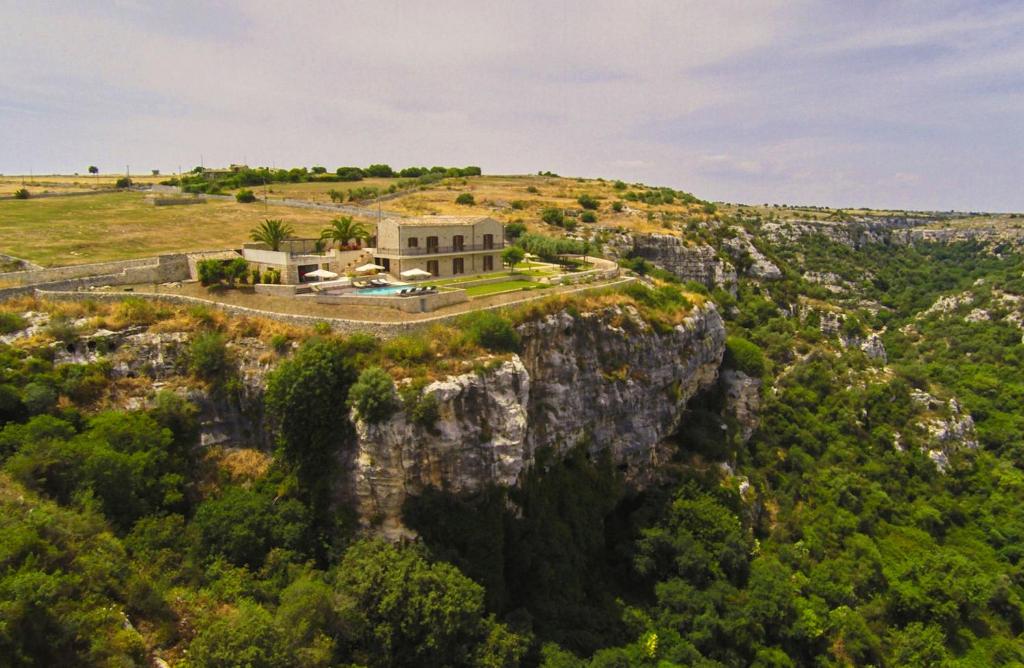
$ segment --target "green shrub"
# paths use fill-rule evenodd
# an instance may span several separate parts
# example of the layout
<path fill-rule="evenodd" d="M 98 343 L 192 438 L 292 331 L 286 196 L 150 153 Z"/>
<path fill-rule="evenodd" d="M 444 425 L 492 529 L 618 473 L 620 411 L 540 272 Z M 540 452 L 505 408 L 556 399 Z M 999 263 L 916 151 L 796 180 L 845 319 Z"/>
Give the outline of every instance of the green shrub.
<path fill-rule="evenodd" d="M 620 180 L 616 180 L 613 185 L 613 187 L 617 190 L 625 190 L 627 187 L 626 183 Z"/>
<path fill-rule="evenodd" d="M 56 340 L 65 343 L 71 343 L 78 339 L 78 332 L 76 328 L 66 316 L 57 316 L 51 318 L 47 326 L 47 333 Z"/>
<path fill-rule="evenodd" d="M 31 382 L 22 390 L 22 400 L 30 414 L 36 415 L 48 412 L 54 408 L 57 402 L 58 396 L 56 390 L 50 385 L 46 383 L 36 382 Z"/>
<path fill-rule="evenodd" d="M 564 213 L 561 209 L 553 207 L 546 207 L 541 214 L 541 219 L 546 223 L 553 225 L 562 226 L 564 223 Z"/>
<path fill-rule="evenodd" d="M 382 351 L 386 357 L 396 362 L 416 364 L 428 361 L 432 355 L 429 342 L 424 336 L 406 335 L 393 338 L 383 344 Z"/>
<path fill-rule="evenodd" d="M 586 210 L 595 210 L 598 208 L 599 204 L 598 200 L 590 194 L 582 194 L 577 198 L 577 202 Z"/>
<path fill-rule="evenodd" d="M 119 189 L 126 189 L 131 187 L 133 183 L 129 177 L 119 177 L 115 183 L 115 187 Z"/>
<path fill-rule="evenodd" d="M 531 185 L 526 188 L 526 192 L 533 194 L 538 194 L 539 192 L 538 188 L 535 188 L 537 187 Z"/>
<path fill-rule="evenodd" d="M 767 369 L 767 363 L 762 349 L 754 343 L 740 337 L 732 336 L 727 338 L 725 357 L 722 363 L 753 377 L 762 377 Z"/>
<path fill-rule="evenodd" d="M 597 222 L 597 218 L 596 214 L 592 211 L 584 211 L 580 217 L 581 222 L 588 223 L 593 223 Z"/>
<path fill-rule="evenodd" d="M 270 340 L 270 347 L 279 355 L 284 355 L 291 349 L 291 341 L 287 335 L 278 333 L 273 335 Z"/>
<path fill-rule="evenodd" d="M 153 323 L 156 319 L 156 308 L 149 302 L 139 297 L 129 297 L 120 302 L 115 306 L 114 311 L 115 316 L 131 325 L 144 325 Z"/>
<path fill-rule="evenodd" d="M 362 372 L 350 389 L 348 403 L 363 420 L 372 424 L 381 422 L 389 418 L 398 407 L 393 379 L 380 367 L 369 367 Z"/>
<path fill-rule="evenodd" d="M 455 203 L 461 205 L 475 205 L 475 199 L 472 193 L 461 193 L 456 197 Z"/>
<path fill-rule="evenodd" d="M 18 314 L 7 312 L 0 312 L 0 334 L 9 334 L 25 328 L 28 324 L 23 317 Z"/>
<path fill-rule="evenodd" d="M 197 377 L 212 383 L 218 384 L 226 380 L 232 370 L 230 358 L 225 339 L 222 335 L 216 332 L 204 332 L 195 337 L 189 347 L 188 356 L 189 371 Z"/>
<path fill-rule="evenodd" d="M 618 199 L 617 201 L 613 202 L 611 206 L 614 212 L 622 212 L 624 208 L 624 203 Z"/>
<path fill-rule="evenodd" d="M 236 195 L 236 201 L 240 203 L 250 203 L 255 202 L 257 198 L 252 190 L 242 188 Z"/>
<path fill-rule="evenodd" d="M 25 188 L 21 188 L 15 191 L 14 196 L 17 199 L 29 199 L 30 195 L 29 191 Z"/>
<path fill-rule="evenodd" d="M 197 263 L 197 272 L 201 285 L 208 286 L 218 283 L 225 278 L 224 263 L 219 260 L 211 259 L 201 260 Z"/>
<path fill-rule="evenodd" d="M 489 350 L 501 352 L 511 352 L 518 349 L 520 341 L 519 336 L 511 321 L 491 309 L 466 314 L 458 320 L 467 341 Z"/>

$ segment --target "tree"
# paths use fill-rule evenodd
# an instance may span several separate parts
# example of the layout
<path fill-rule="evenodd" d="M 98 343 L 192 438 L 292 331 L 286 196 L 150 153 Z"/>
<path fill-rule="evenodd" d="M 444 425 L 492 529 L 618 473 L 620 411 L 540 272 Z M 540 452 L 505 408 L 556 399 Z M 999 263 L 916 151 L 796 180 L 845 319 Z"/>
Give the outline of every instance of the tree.
<path fill-rule="evenodd" d="M 322 166 L 314 166 L 311 168 L 311 172 L 318 175 L 327 173 L 326 172 L 326 168 Z"/>
<path fill-rule="evenodd" d="M 339 167 L 336 171 L 339 181 L 359 181 L 363 179 L 365 174 L 361 168 L 355 167 Z"/>
<path fill-rule="evenodd" d="M 364 170 L 366 175 L 371 177 L 386 178 L 390 178 L 395 175 L 393 170 L 388 164 L 372 164 Z"/>
<path fill-rule="evenodd" d="M 526 233 L 526 225 L 521 222 L 513 222 L 505 225 L 504 229 L 505 235 L 510 239 L 515 239 Z"/>
<path fill-rule="evenodd" d="M 99 171 L 98 167 L 94 166 L 89 166 L 87 171 L 91 174 L 95 175 L 99 173 Z"/>
<path fill-rule="evenodd" d="M 358 222 L 353 221 L 352 217 L 346 216 L 342 216 L 331 221 L 330 227 L 324 229 L 321 233 L 321 239 L 332 241 L 342 246 L 346 246 L 350 240 L 365 241 L 369 239 L 369 233 L 365 226 Z"/>
<path fill-rule="evenodd" d="M 279 251 L 281 243 L 292 235 L 294 231 L 292 226 L 278 219 L 267 219 L 258 227 L 251 230 L 250 237 L 253 241 L 261 242 L 268 245 L 272 251 Z"/>
<path fill-rule="evenodd" d="M 399 548 L 380 540 L 358 542 L 351 546 L 334 572 L 340 594 L 341 616 L 352 621 L 356 664 L 376 666 L 431 666 L 454 665 L 505 666 L 517 665 L 528 646 L 525 639 L 513 633 L 485 613 L 483 588 L 447 563 L 430 563 L 416 547 Z"/>
<path fill-rule="evenodd" d="M 461 205 L 475 205 L 475 199 L 472 193 L 461 193 L 456 197 L 455 203 Z"/>
<path fill-rule="evenodd" d="M 115 183 L 115 187 L 119 189 L 126 189 L 131 187 L 133 182 L 129 177 L 119 177 Z"/>
<path fill-rule="evenodd" d="M 361 373 L 356 383 L 351 386 L 349 393 L 349 405 L 354 408 L 359 416 L 368 423 L 379 423 L 389 418 L 398 407 L 394 383 L 390 375 L 379 367 L 369 367 Z"/>
<path fill-rule="evenodd" d="M 232 668 L 238 666 L 246 666 L 250 668 L 273 668 L 291 663 L 280 629 L 274 623 L 273 617 L 260 605 L 248 599 L 243 599 L 236 609 L 225 615 L 219 615 L 208 624 L 204 624 L 189 647 L 189 665 L 217 668 Z"/>
<path fill-rule="evenodd" d="M 503 264 L 504 264 L 510 267 L 510 271 L 514 272 L 516 265 L 525 259 L 525 251 L 521 248 L 517 246 L 509 246 L 503 250 L 501 256 Z"/>

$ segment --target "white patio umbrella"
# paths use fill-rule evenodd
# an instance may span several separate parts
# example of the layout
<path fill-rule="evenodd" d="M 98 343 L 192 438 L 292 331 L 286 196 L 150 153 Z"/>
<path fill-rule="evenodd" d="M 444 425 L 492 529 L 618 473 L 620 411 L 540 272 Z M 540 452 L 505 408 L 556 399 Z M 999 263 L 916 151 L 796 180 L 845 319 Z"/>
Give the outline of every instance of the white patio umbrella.
<path fill-rule="evenodd" d="M 355 271 L 359 273 L 362 273 L 374 271 L 381 271 L 385 269 L 385 267 L 373 263 L 369 263 L 357 267 Z"/>
<path fill-rule="evenodd" d="M 338 277 L 337 273 L 328 270 L 322 269 L 316 269 L 316 270 L 308 272 L 304 275 L 307 277 L 312 277 L 320 279 L 333 279 Z"/>
<path fill-rule="evenodd" d="M 402 278 L 411 279 L 428 278 L 433 275 L 429 272 L 419 268 L 414 268 L 401 272 L 400 275 Z"/>

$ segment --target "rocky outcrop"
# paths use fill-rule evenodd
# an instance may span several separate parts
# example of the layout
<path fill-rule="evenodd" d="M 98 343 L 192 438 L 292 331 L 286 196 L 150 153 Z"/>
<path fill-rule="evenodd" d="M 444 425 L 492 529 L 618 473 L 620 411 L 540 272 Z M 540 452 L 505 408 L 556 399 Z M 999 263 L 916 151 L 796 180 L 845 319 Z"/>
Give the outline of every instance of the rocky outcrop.
<path fill-rule="evenodd" d="M 733 417 L 738 425 L 740 438 L 743 444 L 750 440 L 759 423 L 762 381 L 737 370 L 727 369 L 722 372 L 720 381 L 725 395 L 725 412 Z"/>
<path fill-rule="evenodd" d="M 872 333 L 860 342 L 860 347 L 868 357 L 880 361 L 884 364 L 887 363 L 887 352 L 881 339 L 878 334 Z"/>
<path fill-rule="evenodd" d="M 457 493 L 477 490 L 489 484 L 514 485 L 542 447 L 561 454 L 578 445 L 595 454 L 606 452 L 632 483 L 643 486 L 655 473 L 665 454 L 664 440 L 678 429 L 687 401 L 715 381 L 724 351 L 725 332 L 719 313 L 710 305 L 696 309 L 682 324 L 660 334 L 631 307 L 610 307 L 596 312 L 576 314 L 563 311 L 520 325 L 523 352 L 482 371 L 447 378 L 430 384 L 422 391 L 436 400 L 439 418 L 431 425 L 416 423 L 404 409 L 381 424 L 371 425 L 356 419 L 358 442 L 351 473 L 361 517 L 394 537 L 403 534 L 399 513 L 405 498 L 431 485 Z"/>
<path fill-rule="evenodd" d="M 730 264 L 718 256 L 714 248 L 706 244 L 688 245 L 685 240 L 675 236 L 660 234 L 636 235 L 633 240 L 632 255 L 642 258 L 686 281 L 691 280 L 701 283 L 709 288 L 721 287 L 734 292 L 736 287 L 736 272 Z"/>
<path fill-rule="evenodd" d="M 745 229 L 738 227 L 729 228 L 736 236 L 724 239 L 722 243 L 724 248 L 732 257 L 737 266 L 744 267 L 744 273 L 755 279 L 762 280 L 777 280 L 783 277 L 781 270 L 773 263 L 754 245 L 751 237 Z"/>

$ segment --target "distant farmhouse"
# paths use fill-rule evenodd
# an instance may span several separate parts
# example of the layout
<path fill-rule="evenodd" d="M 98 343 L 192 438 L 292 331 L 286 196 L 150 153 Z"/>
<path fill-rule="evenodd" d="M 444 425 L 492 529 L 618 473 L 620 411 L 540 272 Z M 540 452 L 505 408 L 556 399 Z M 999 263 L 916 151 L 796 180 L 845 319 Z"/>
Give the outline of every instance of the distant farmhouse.
<path fill-rule="evenodd" d="M 374 262 L 395 277 L 414 269 L 428 272 L 435 278 L 491 272 L 501 269 L 501 252 L 504 246 L 503 226 L 497 220 L 487 217 L 428 216 L 419 218 L 385 219 L 378 224 Z"/>

